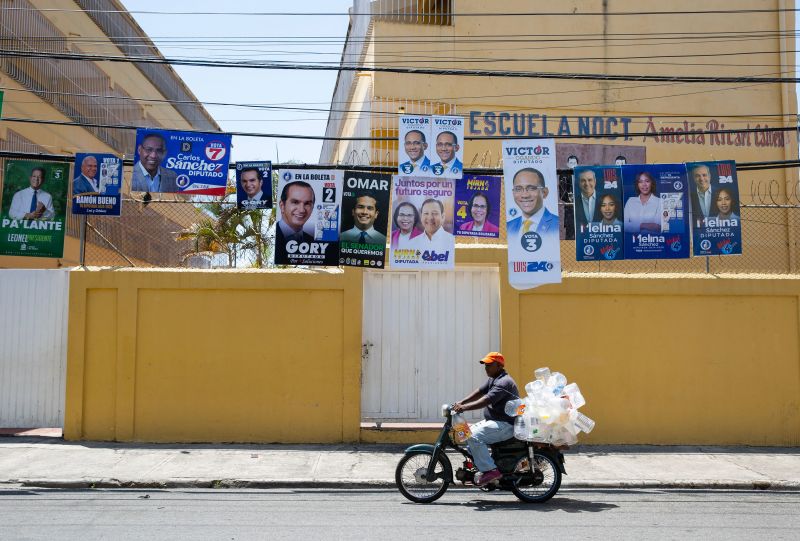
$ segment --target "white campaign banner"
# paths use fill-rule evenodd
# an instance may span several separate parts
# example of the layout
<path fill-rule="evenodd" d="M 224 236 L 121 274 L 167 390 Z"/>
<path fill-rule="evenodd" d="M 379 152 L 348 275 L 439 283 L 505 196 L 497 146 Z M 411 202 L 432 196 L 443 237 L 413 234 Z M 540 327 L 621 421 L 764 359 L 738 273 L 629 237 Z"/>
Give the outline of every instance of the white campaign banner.
<path fill-rule="evenodd" d="M 511 140 L 503 141 L 502 149 L 506 204 L 506 219 L 508 250 L 509 283 L 516 289 L 530 289 L 542 284 L 561 282 L 561 272 L 556 159 L 554 139 L 537 140 Z"/>

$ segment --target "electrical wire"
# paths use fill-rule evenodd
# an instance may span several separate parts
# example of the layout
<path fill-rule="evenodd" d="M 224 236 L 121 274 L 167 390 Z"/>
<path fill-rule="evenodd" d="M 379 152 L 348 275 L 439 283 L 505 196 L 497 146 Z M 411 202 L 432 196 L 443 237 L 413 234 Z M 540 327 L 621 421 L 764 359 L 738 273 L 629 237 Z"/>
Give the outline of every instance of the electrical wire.
<path fill-rule="evenodd" d="M 65 60 L 98 61 L 208 67 L 279 70 L 343 71 L 408 74 L 413 75 L 433 75 L 560 80 L 629 81 L 699 83 L 757 83 L 761 84 L 794 83 L 800 82 L 799 77 L 768 77 L 734 76 L 721 77 L 703 76 L 635 75 L 604 74 L 594 73 L 569 73 L 493 70 L 479 70 L 389 67 L 357 65 L 333 65 L 268 61 L 242 61 L 236 62 L 150 57 L 127 57 L 73 53 L 45 53 L 26 51 L 15 51 L 1 50 L 0 57 L 17 58 L 39 58 Z"/>

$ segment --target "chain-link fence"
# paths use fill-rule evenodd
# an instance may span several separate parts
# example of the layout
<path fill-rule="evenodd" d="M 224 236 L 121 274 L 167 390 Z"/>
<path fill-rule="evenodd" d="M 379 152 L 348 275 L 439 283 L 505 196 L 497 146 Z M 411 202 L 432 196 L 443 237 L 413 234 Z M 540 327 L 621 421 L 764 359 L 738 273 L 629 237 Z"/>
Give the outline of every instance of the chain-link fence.
<path fill-rule="evenodd" d="M 205 203 L 176 199 L 151 201 L 124 200 L 121 217 L 87 217 L 84 263 L 88 266 L 184 267 L 220 268 L 237 267 L 268 267 L 272 265 L 272 248 L 274 240 L 274 211 L 236 211 L 233 202 L 216 203 L 212 209 Z M 741 212 L 743 242 L 743 255 L 700 257 L 676 260 L 653 260 L 576 262 L 575 241 L 563 239 L 561 243 L 562 266 L 565 271 L 595 273 L 733 273 L 784 274 L 800 272 L 798 241 L 800 237 L 800 207 L 771 205 L 742 205 Z M 505 244 L 505 234 L 502 230 L 500 239 L 482 239 L 457 237 L 457 244 Z M 78 236 L 81 217 L 70 216 L 68 234 Z M 253 213 L 258 213 L 262 218 L 260 223 L 253 225 Z"/>

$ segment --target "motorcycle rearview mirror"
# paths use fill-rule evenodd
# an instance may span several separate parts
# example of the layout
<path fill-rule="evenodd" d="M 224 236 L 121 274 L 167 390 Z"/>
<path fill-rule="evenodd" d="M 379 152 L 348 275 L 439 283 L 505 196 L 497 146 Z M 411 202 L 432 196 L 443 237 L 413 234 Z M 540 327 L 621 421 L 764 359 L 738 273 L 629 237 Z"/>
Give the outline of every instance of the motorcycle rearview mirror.
<path fill-rule="evenodd" d="M 441 409 L 441 411 L 442 417 L 446 418 L 451 408 L 451 404 L 442 404 Z"/>

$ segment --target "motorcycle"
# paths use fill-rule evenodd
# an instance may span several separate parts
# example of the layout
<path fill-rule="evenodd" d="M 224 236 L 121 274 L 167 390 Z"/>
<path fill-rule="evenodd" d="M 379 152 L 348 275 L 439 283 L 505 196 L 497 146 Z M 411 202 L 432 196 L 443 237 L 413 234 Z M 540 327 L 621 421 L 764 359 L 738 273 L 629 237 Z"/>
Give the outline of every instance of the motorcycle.
<path fill-rule="evenodd" d="M 399 490 L 403 496 L 415 503 L 430 503 L 440 498 L 456 480 L 465 485 L 475 485 L 475 476 L 478 472 L 469 449 L 457 443 L 453 433 L 453 413 L 450 405 L 444 403 L 441 414 L 447 419 L 435 444 L 418 444 L 407 448 L 396 469 L 395 478 Z M 529 442 L 513 438 L 491 445 L 491 455 L 503 477 L 477 488 L 488 492 L 499 490 L 511 491 L 520 500 L 527 503 L 542 503 L 553 497 L 561 486 L 562 474 L 566 475 L 563 455 L 560 449 L 552 445 Z M 449 447 L 464 456 L 464 462 L 456 471 L 454 476 L 451 462 L 446 452 Z"/>

